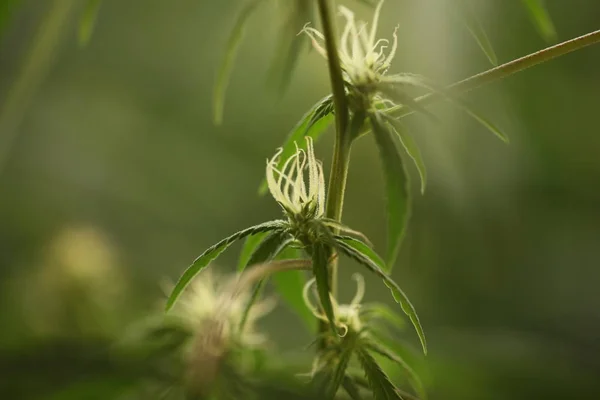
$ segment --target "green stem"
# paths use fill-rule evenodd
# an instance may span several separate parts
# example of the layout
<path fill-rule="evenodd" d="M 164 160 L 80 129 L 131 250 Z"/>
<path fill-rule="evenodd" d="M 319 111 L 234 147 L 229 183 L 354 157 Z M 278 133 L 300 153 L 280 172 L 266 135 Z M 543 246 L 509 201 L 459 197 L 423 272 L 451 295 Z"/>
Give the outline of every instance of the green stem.
<path fill-rule="evenodd" d="M 336 122 L 336 131 L 330 176 L 327 195 L 326 216 L 331 219 L 341 222 L 344 196 L 348 172 L 351 141 L 348 137 L 347 130 L 349 115 L 343 77 L 339 57 L 335 25 L 335 21 L 332 17 L 333 0 L 318 0 L 318 7 L 322 25 L 326 48 L 329 72 L 332 89 Z M 329 281 L 332 294 L 335 298 L 337 291 L 337 257 L 330 257 L 329 272 Z M 328 324 L 321 321 L 319 325 L 319 332 L 323 333 L 328 331 Z M 330 254 L 333 255 L 334 250 L 330 249 Z"/>
<path fill-rule="evenodd" d="M 332 16 L 332 5 L 329 0 L 318 0 L 319 12 L 321 19 L 326 51 L 334 104 L 334 108 L 336 120 L 336 141 L 345 134 L 348 121 L 348 109 L 344 83 L 338 50 L 335 22 Z"/>
<path fill-rule="evenodd" d="M 465 93 L 484 85 L 506 77 L 515 73 L 558 57 L 594 44 L 600 42 L 600 30 L 598 30 L 587 34 L 558 44 L 528 55 L 509 62 L 450 85 L 448 89 L 451 93 L 456 94 Z M 427 94 L 414 99 L 424 106 L 444 98 L 442 94 Z M 394 115 L 399 118 L 410 114 L 414 111 L 401 106 L 389 108 L 388 113 L 398 112 Z"/>

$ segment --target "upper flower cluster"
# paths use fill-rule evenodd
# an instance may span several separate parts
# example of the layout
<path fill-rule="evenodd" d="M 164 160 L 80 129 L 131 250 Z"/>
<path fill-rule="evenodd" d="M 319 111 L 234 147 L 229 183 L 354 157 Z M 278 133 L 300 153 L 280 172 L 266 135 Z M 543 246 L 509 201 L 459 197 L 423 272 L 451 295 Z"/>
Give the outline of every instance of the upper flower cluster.
<path fill-rule="evenodd" d="M 347 81 L 355 87 L 368 89 L 370 85 L 380 82 L 390 66 L 397 50 L 397 35 L 394 31 L 390 50 L 386 56 L 385 51 L 390 45 L 390 41 L 386 39 L 376 39 L 376 33 L 383 0 L 381 0 L 376 7 L 371 27 L 367 29 L 367 23 L 362 21 L 356 22 L 353 12 L 343 6 L 339 7 L 340 14 L 346 19 L 346 24 L 342 34 L 339 53 L 340 62 Z M 302 31 L 310 36 L 314 47 L 323 57 L 327 58 L 327 52 L 322 44 L 325 39 L 322 33 L 311 27 L 306 26 Z"/>
<path fill-rule="evenodd" d="M 297 150 L 283 165 L 280 170 L 278 166 L 283 149 L 279 149 L 271 160 L 267 160 L 266 175 L 269 190 L 274 198 L 282 207 L 289 217 L 294 219 L 303 218 L 319 218 L 323 216 L 325 211 L 325 184 L 322 164 L 315 157 L 312 138 L 306 136 L 307 146 L 306 151 L 296 146 Z"/>

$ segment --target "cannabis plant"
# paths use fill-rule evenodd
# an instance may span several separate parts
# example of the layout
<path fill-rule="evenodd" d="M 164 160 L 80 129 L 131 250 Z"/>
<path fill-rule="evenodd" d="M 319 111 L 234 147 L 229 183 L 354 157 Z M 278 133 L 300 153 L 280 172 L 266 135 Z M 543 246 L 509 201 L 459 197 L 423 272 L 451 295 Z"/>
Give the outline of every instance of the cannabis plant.
<path fill-rule="evenodd" d="M 277 88 L 284 89 L 303 50 L 311 48 L 322 57 L 330 75 L 331 93 L 316 102 L 289 132 L 282 145 L 266 158 L 264 176 L 258 193 L 269 194 L 282 210 L 273 218 L 239 230 L 203 251 L 168 290 L 166 310 L 136 326 L 118 343 L 116 352 L 135 353 L 134 359 L 143 360 L 144 369 L 135 371 L 144 378 L 129 398 L 167 397 L 172 398 L 246 399 L 275 398 L 299 399 L 370 398 L 377 400 L 426 398 L 427 391 L 398 337 L 406 317 L 414 329 L 424 356 L 428 350 L 424 326 L 405 291 L 391 276 L 409 220 L 411 196 L 406 163 L 415 163 L 422 193 L 426 193 L 427 173 L 421 153 L 403 119 L 411 114 L 436 122 L 440 119 L 427 107 L 436 100 L 449 101 L 506 143 L 508 139 L 501 129 L 478 113 L 460 96 L 466 92 L 534 65 L 600 41 L 600 30 L 496 67 L 449 86 L 410 71 L 390 73 L 398 48 L 397 31 L 379 33 L 379 17 L 387 5 L 382 1 L 361 1 L 371 7 L 372 18 L 370 22 L 360 21 L 350 7 L 336 7 L 333 0 L 245 0 L 241 8 L 223 56 L 214 91 L 214 120 L 218 123 L 223 119 L 226 87 L 247 20 L 260 5 L 277 9 L 277 51 L 268 76 Z M 385 178 L 386 248 L 380 252 L 358 228 L 345 225 L 342 218 L 351 149 L 358 139 L 372 134 L 378 147 L 381 167 Z M 276 298 L 265 297 L 264 287 L 271 281 L 280 297 L 311 327 L 318 325 L 311 348 L 313 363 L 299 365 L 272 357 L 267 336 L 254 323 L 271 310 Z M 487 35 L 466 1 L 461 1 L 458 15 L 492 64 L 497 64 L 497 57 Z M 353 276 L 357 286 L 355 297 L 345 304 L 338 296 L 338 269 L 350 261 L 358 263 L 364 271 Z M 364 274 L 374 274 L 389 291 L 398 308 L 366 301 Z M 543 37 L 552 41 L 557 34 L 540 0 L 522 0 Z M 221 274 L 213 262 L 235 242 L 244 240 L 236 275 Z M 328 175 L 313 145 L 335 120 L 332 162 Z M 89 0 L 79 33 L 82 44 L 88 40 L 101 1 Z M 393 382 L 382 366 L 383 358 L 398 365 L 406 379 Z M 338 32 L 337 20 L 344 24 Z"/>
<path fill-rule="evenodd" d="M 240 260 L 237 282 L 217 295 L 222 303 L 205 300 L 186 307 L 191 311 L 214 303 L 215 307 L 194 331 L 189 355 L 187 392 L 219 398 L 262 397 L 250 383 L 257 367 L 246 360 L 254 351 L 256 342 L 246 337 L 255 315 L 264 311 L 263 289 L 271 275 L 282 298 L 308 323 L 315 319 L 320 323 L 314 342 L 314 359 L 303 386 L 311 398 L 373 398 L 377 400 L 426 397 L 426 389 L 395 337 L 403 320 L 396 311 L 382 305 L 363 302 L 365 292 L 363 275 L 355 275 L 357 294 L 348 304 L 341 303 L 337 293 L 337 269 L 351 259 L 379 278 L 414 328 L 424 355 L 428 353 L 425 331 L 414 307 L 406 294 L 390 275 L 397 258 L 410 214 L 409 177 L 405 169 L 406 162 L 414 163 L 419 174 L 421 193 L 425 193 L 427 174 L 420 151 L 402 119 L 412 113 L 434 121 L 440 120 L 426 106 L 434 100 L 446 100 L 463 110 L 504 142 L 508 142 L 507 136 L 496 126 L 473 110 L 459 95 L 480 85 L 599 40 L 597 32 L 500 66 L 450 86 L 445 86 L 413 72 L 389 73 L 398 48 L 397 31 L 380 38 L 377 25 L 385 3 L 364 1 L 372 6 L 372 22 L 359 21 L 351 9 L 343 6 L 335 7 L 330 0 L 293 0 L 285 3 L 278 55 L 286 61 L 278 63 L 279 77 L 291 74 L 304 40 L 322 57 L 328 68 L 332 91 L 308 110 L 288 135 L 282 146 L 266 161 L 265 176 L 258 192 L 268 192 L 281 208 L 280 217 L 238 231 L 205 250 L 181 276 L 169 295 L 166 308 L 169 314 L 176 309 L 198 282 L 209 279 L 208 268 L 215 259 L 236 241 L 245 239 Z M 343 224 L 342 215 L 351 146 L 364 135 L 374 135 L 385 180 L 387 227 L 387 248 L 380 254 L 360 230 Z M 215 122 L 221 122 L 227 77 L 233 65 L 235 51 L 248 17 L 261 1 L 248 1 L 241 12 L 228 44 L 215 88 Z M 313 146 L 333 119 L 335 123 L 333 159 L 328 179 Z M 468 29 L 491 62 L 496 64 L 497 58 L 483 29 L 467 6 L 462 16 Z M 543 8 L 539 2 L 525 1 L 545 37 L 551 39 L 555 33 Z M 383 357 L 395 363 L 405 372 L 407 388 L 392 381 L 379 363 Z M 336 31 L 336 12 L 344 23 L 340 33 Z M 414 98 L 413 90 L 422 90 L 422 96 Z M 322 26 L 316 29 L 315 10 Z"/>

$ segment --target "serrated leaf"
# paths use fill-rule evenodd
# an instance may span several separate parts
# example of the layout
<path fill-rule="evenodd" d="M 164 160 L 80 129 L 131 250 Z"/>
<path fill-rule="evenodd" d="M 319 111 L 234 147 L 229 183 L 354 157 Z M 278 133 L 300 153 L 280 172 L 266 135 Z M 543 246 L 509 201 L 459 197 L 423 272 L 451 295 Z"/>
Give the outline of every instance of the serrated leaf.
<path fill-rule="evenodd" d="M 239 255 L 237 269 L 238 271 L 242 271 L 248 264 L 253 254 L 260 245 L 267 235 L 269 235 L 269 232 L 261 232 L 248 237 L 245 240 Z"/>
<path fill-rule="evenodd" d="M 367 257 L 375 262 L 382 271 L 388 272 L 388 267 L 384 261 L 370 246 L 363 242 L 355 238 L 348 236 L 338 235 L 334 235 L 334 240 L 339 243 L 342 243 L 350 247 L 356 251 Z"/>
<path fill-rule="evenodd" d="M 79 45 L 83 47 L 88 44 L 92 34 L 100 7 L 101 0 L 88 0 L 86 4 L 79 24 L 78 37 Z"/>
<path fill-rule="evenodd" d="M 477 113 L 469 106 L 463 102 L 459 102 L 455 104 L 461 108 L 470 116 L 486 128 L 495 135 L 501 140 L 505 143 L 509 143 L 509 139 L 507 135 L 503 132 L 493 123 Z"/>
<path fill-rule="evenodd" d="M 285 247 L 293 241 L 293 239 L 288 233 L 280 231 L 275 231 L 268 234 L 255 250 L 249 260 L 247 265 L 253 265 L 269 261 L 276 257 Z M 269 278 L 265 278 L 258 282 L 255 286 L 252 294 L 242 314 L 239 326 L 240 331 L 242 331 L 245 325 L 249 312 L 251 308 L 259 297 Z"/>
<path fill-rule="evenodd" d="M 296 152 L 296 145 L 302 149 L 306 149 L 306 141 L 302 139 L 306 136 L 311 136 L 315 142 L 333 120 L 333 99 L 330 94 L 316 103 L 300 120 L 289 133 L 283 144 L 279 162 L 276 167 L 280 169 L 288 158 Z M 266 180 L 264 177 L 259 187 L 259 194 L 264 195 L 268 189 Z"/>
<path fill-rule="evenodd" d="M 326 226 L 333 229 L 337 232 L 342 233 L 348 235 L 352 235 L 357 237 L 365 243 L 372 248 L 373 246 L 372 242 L 368 238 L 368 237 L 361 232 L 355 230 L 349 227 L 344 224 L 333 219 L 323 217 L 319 220 Z"/>
<path fill-rule="evenodd" d="M 360 348 L 357 352 L 358 358 L 362 367 L 369 385 L 372 391 L 375 400 L 403 400 L 392 383 L 389 378 L 377 363 L 371 354 L 364 348 Z"/>
<path fill-rule="evenodd" d="M 302 29 L 306 22 L 313 19 L 314 5 L 313 1 L 296 0 L 294 1 L 286 1 L 288 9 L 287 16 L 282 16 L 277 19 L 282 22 L 279 27 L 278 40 L 273 60 L 269 69 L 268 75 L 270 85 L 281 91 L 285 90 L 289 84 L 293 72 L 297 64 L 298 59 L 302 50 L 309 49 L 309 41 L 307 36 L 298 34 Z"/>
<path fill-rule="evenodd" d="M 422 400 L 426 400 L 427 396 L 424 387 L 420 378 L 416 373 L 404 359 L 400 356 L 394 353 L 383 345 L 372 340 L 369 340 L 365 345 L 368 349 L 398 364 L 408 374 L 411 385 L 416 392 Z"/>
<path fill-rule="evenodd" d="M 358 385 L 354 382 L 353 378 L 349 376 L 345 376 L 343 382 L 342 381 L 342 386 L 350 398 L 352 400 L 362 400 L 362 399 Z"/>
<path fill-rule="evenodd" d="M 370 303 L 362 305 L 360 312 L 361 316 L 367 321 L 371 321 L 376 318 L 380 319 L 385 321 L 391 325 L 399 329 L 403 328 L 406 324 L 405 320 L 401 316 L 396 313 L 389 307 L 385 304 L 379 303 Z"/>
<path fill-rule="evenodd" d="M 421 194 L 425 192 L 427 180 L 427 171 L 418 145 L 408 131 L 405 125 L 398 120 L 386 114 L 381 114 L 386 118 L 392 131 L 396 134 L 408 156 L 412 159 L 419 173 L 421 184 Z"/>
<path fill-rule="evenodd" d="M 272 279 L 276 289 L 283 300 L 304 322 L 308 330 L 312 333 L 316 331 L 316 321 L 315 317 L 305 304 L 302 294 L 306 279 L 304 271 L 289 270 L 291 271 L 284 271 L 273 274 Z M 300 258 L 300 251 L 289 246 L 280 253 L 277 259 L 295 259 Z"/>
<path fill-rule="evenodd" d="M 334 311 L 330 296 L 330 289 L 328 267 L 328 252 L 324 244 L 319 242 L 312 246 L 312 250 L 313 274 L 316 280 L 317 290 L 322 307 L 329 322 L 331 330 L 337 334 Z"/>
<path fill-rule="evenodd" d="M 363 253 L 362 250 L 367 246 L 363 243 L 359 246 L 356 239 L 350 240 L 338 240 L 336 237 L 335 244 L 336 248 L 359 263 L 365 266 L 372 272 L 378 275 L 384 282 L 391 291 L 396 302 L 401 305 L 401 308 L 411 321 L 416 331 L 422 346 L 424 354 L 427 354 L 427 347 L 425 335 L 416 311 L 414 307 L 406 295 L 396 283 L 385 272 L 385 265 L 379 257 L 371 257 L 368 252 Z"/>
<path fill-rule="evenodd" d="M 372 128 L 379 151 L 385 179 L 387 227 L 387 242 L 386 263 L 390 269 L 383 269 L 390 272 L 397 258 L 410 216 L 410 203 L 409 178 L 397 148 L 392 138 L 390 130 L 385 126 L 377 114 L 373 114 L 370 119 Z"/>
<path fill-rule="evenodd" d="M 555 41 L 557 38 L 557 32 L 550 16 L 544 4 L 544 0 L 521 0 L 527 9 L 532 20 L 541 36 L 547 41 Z"/>
<path fill-rule="evenodd" d="M 349 332 L 337 343 L 333 344 L 318 354 L 318 368 L 313 374 L 312 384 L 320 398 L 329 399 L 333 399 L 337 393 L 346 376 L 346 371 L 358 342 L 358 335 L 353 332 Z"/>
<path fill-rule="evenodd" d="M 490 40 L 481 23 L 475 14 L 466 3 L 463 7 L 458 7 L 460 10 L 460 15 L 465 26 L 471 35 L 492 65 L 496 66 L 498 62 L 497 56 L 494 50 Z"/>
<path fill-rule="evenodd" d="M 210 247 L 199 256 L 186 270 L 179 279 L 171 293 L 167 301 L 166 310 L 170 310 L 179 296 L 192 279 L 213 260 L 217 257 L 235 241 L 258 233 L 272 231 L 285 227 L 287 223 L 281 220 L 275 220 L 256 225 L 238 232 L 224 239 Z"/>
<path fill-rule="evenodd" d="M 422 114 L 426 116 L 432 121 L 439 122 L 439 119 L 422 105 L 418 102 L 410 95 L 404 92 L 396 86 L 399 86 L 393 84 L 396 82 L 388 81 L 387 82 L 383 82 L 377 85 L 377 89 L 386 96 L 393 101 L 407 108 L 416 113 Z"/>
<path fill-rule="evenodd" d="M 399 74 L 389 77 L 396 83 L 409 85 L 426 89 L 434 93 L 437 93 L 443 97 L 456 107 L 461 109 L 504 142 L 509 144 L 509 140 L 507 135 L 490 121 L 477 113 L 464 101 L 451 94 L 449 91 L 428 79 L 422 76 L 414 74 Z"/>
<path fill-rule="evenodd" d="M 272 232 L 268 232 L 261 242 L 256 248 L 249 259 L 247 266 L 262 263 L 273 259 L 289 244 L 294 240 L 288 233 L 280 231 L 274 231 Z"/>
<path fill-rule="evenodd" d="M 356 334 L 349 332 L 342 340 L 341 345 L 341 351 L 337 360 L 337 363 L 329 387 L 328 393 L 332 399 L 333 398 L 341 385 L 346 375 L 346 370 L 348 366 L 355 349 L 358 338 Z"/>
<path fill-rule="evenodd" d="M 218 73 L 213 95 L 213 115 L 214 123 L 218 125 L 222 124 L 225 98 L 225 94 L 233 66 L 239 46 L 244 35 L 244 31 L 250 16 L 257 7 L 263 0 L 248 0 L 245 4 L 238 16 L 227 42 L 224 56 L 218 69 Z"/>

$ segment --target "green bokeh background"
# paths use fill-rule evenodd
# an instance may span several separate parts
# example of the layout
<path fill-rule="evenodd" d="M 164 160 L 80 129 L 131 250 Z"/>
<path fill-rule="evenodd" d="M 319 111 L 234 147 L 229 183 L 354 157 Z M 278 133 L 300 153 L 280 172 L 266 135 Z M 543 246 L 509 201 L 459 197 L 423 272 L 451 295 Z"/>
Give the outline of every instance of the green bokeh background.
<path fill-rule="evenodd" d="M 33 337 L 116 336 L 136 318 L 160 307 L 165 295 L 160 282 L 176 279 L 190 261 L 208 246 L 234 231 L 281 215 L 276 202 L 256 195 L 266 161 L 307 108 L 330 90 L 325 63 L 315 52 L 305 53 L 284 96 L 265 85 L 279 24 L 277 8 L 263 7 L 249 24 L 229 86 L 223 126 L 215 127 L 211 120 L 211 99 L 216 68 L 241 1 L 173 0 L 103 0 L 90 43 L 83 49 L 76 43 L 81 1 L 22 1 L 3 28 L 0 56 L 0 339 L 3 348 L 20 348 Z M 600 294 L 600 124 L 600 47 L 593 46 L 479 89 L 466 97 L 476 108 L 504 129 L 512 140 L 507 147 L 459 112 L 442 104 L 434 107 L 443 122 L 437 125 L 411 117 L 410 122 L 428 165 L 429 181 L 425 196 L 415 195 L 411 223 L 394 276 L 416 305 L 430 342 L 426 379 L 432 399 L 579 399 L 600 397 Z M 397 23 L 400 43 L 393 70 L 422 73 L 447 84 L 489 68 L 489 64 L 454 13 L 452 0 L 386 1 L 379 36 L 389 37 Z M 385 246 L 382 178 L 374 142 L 369 136 L 354 144 L 343 222 L 366 233 L 380 250 Z M 502 63 L 545 47 L 519 1 L 473 2 Z M 596 0 L 546 1 L 562 41 L 600 28 L 600 3 Z M 264 323 L 277 347 L 291 353 L 311 340 L 299 320 L 282 305 Z M 341 266 L 341 296 L 350 299 L 355 289 L 349 276 L 359 268 L 346 261 Z M 366 300 L 391 302 L 381 282 L 368 278 Z M 214 268 L 230 272 L 236 263 L 236 247 L 221 257 Z M 317 154 L 328 165 L 333 137 L 330 133 L 317 145 Z M 54 6 L 75 6 L 53 32 Z M 364 19 L 371 15 L 367 7 L 348 2 Z M 84 294 L 68 289 L 70 279 L 77 279 Z M 406 339 L 416 344 L 416 336 L 407 328 Z"/>

